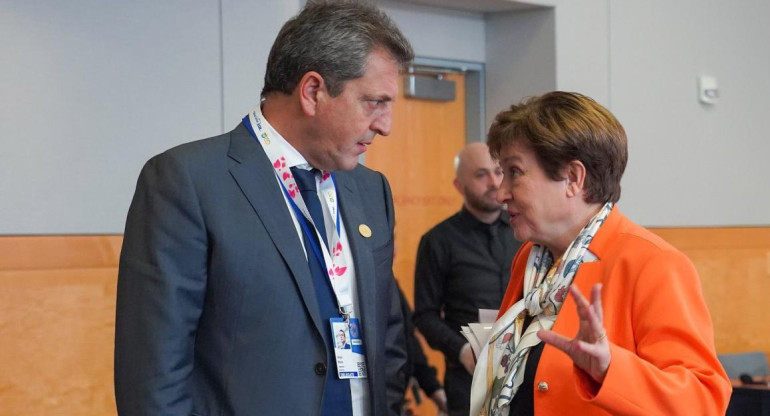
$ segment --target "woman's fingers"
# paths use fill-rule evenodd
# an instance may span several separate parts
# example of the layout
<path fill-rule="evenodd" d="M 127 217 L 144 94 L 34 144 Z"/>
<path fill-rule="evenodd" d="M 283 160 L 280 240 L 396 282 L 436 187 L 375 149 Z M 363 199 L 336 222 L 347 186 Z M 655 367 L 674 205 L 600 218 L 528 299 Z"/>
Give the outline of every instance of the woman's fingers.
<path fill-rule="evenodd" d="M 572 339 L 566 337 L 548 330 L 539 330 L 536 335 L 544 342 L 557 348 L 568 355 L 576 365 L 598 382 L 602 382 L 607 371 L 610 360 L 610 353 L 609 344 L 606 338 L 606 332 L 603 326 L 603 311 L 601 301 L 601 284 L 592 286 L 590 303 L 575 285 L 570 286 L 569 292 L 575 301 L 580 322 L 577 335 Z"/>
<path fill-rule="evenodd" d="M 570 287 L 570 293 L 577 305 L 577 310 L 580 320 L 580 327 L 578 333 L 577 338 L 585 342 L 596 342 L 600 340 L 605 333 L 602 321 L 602 312 L 600 300 L 601 290 L 601 285 L 597 284 L 592 289 L 591 297 L 593 301 L 589 304 L 588 300 L 584 297 L 575 284 Z"/>
<path fill-rule="evenodd" d="M 572 340 L 568 338 L 549 330 L 539 330 L 536 335 L 544 342 L 557 348 L 562 351 L 568 355 L 572 356 Z"/>
<path fill-rule="evenodd" d="M 601 300 L 601 296 L 602 284 L 600 283 L 593 286 L 591 290 L 591 303 L 595 313 L 598 317 L 599 321 L 603 321 L 603 310 Z"/>

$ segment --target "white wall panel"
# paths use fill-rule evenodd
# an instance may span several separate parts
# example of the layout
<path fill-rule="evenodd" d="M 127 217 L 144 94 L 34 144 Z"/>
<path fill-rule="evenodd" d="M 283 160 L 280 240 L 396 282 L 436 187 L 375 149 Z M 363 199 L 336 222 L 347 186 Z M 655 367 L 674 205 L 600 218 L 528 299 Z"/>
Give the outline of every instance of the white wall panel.
<path fill-rule="evenodd" d="M 142 163 L 152 155 L 180 142 L 220 132 L 221 114 L 219 56 L 218 1 L 138 0 L 129 2 L 94 0 L 60 1 L 50 0 L 0 2 L 0 92 L 0 234 L 121 233 L 128 206 Z"/>
<path fill-rule="evenodd" d="M 416 54 L 421 57 L 448 59 L 475 62 L 485 62 L 485 25 L 483 13 L 463 11 L 390 1 L 381 1 L 377 4 L 390 15 L 411 42 Z"/>
<path fill-rule="evenodd" d="M 692 0 L 675 2 L 657 0 L 648 2 L 611 1 L 611 46 L 610 53 L 612 110 L 624 125 L 629 137 L 630 161 L 624 180 L 621 206 L 632 218 L 646 225 L 676 226 L 721 225 L 770 225 L 770 195 L 766 168 L 770 145 L 764 122 L 770 109 L 770 2 L 759 0 L 720 2 Z M 697 102 L 697 75 L 712 75 L 718 78 L 721 96 L 718 105 L 710 106 Z"/>
<path fill-rule="evenodd" d="M 149 157 L 174 145 L 230 130 L 257 101 L 263 80 L 265 60 L 274 37 L 283 22 L 299 10 L 304 1 L 252 0 L 136 1 L 74 0 L 0 0 L 0 234 L 117 233 L 121 230 L 140 167 Z M 631 154 L 620 206 L 635 220 L 646 225 L 766 225 L 770 223 L 770 198 L 764 166 L 770 146 L 763 124 L 770 107 L 770 47 L 770 4 L 765 0 L 738 0 L 731 2 L 703 2 L 698 0 L 634 2 L 610 0 L 531 0 L 554 11 L 549 15 L 541 10 L 521 12 L 514 17 L 453 10 L 389 1 L 380 3 L 412 41 L 419 56 L 487 63 L 488 119 L 507 104 L 550 87 L 584 92 L 611 108 L 628 130 Z M 696 101 L 696 76 L 700 74 L 717 76 L 721 94 L 719 105 L 709 108 Z"/>
<path fill-rule="evenodd" d="M 266 62 L 273 42 L 284 22 L 298 13 L 304 3 L 299 0 L 270 1 L 266 0 L 223 0 L 223 62 L 224 130 L 229 131 L 258 103 L 263 84 Z"/>
<path fill-rule="evenodd" d="M 489 127 L 497 114 L 501 111 L 529 96 L 542 94 L 556 88 L 556 45 L 554 11 L 551 7 L 521 12 L 507 12 L 488 15 L 487 20 L 487 60 L 486 64 L 487 76 L 486 94 L 487 102 L 486 126 Z"/>

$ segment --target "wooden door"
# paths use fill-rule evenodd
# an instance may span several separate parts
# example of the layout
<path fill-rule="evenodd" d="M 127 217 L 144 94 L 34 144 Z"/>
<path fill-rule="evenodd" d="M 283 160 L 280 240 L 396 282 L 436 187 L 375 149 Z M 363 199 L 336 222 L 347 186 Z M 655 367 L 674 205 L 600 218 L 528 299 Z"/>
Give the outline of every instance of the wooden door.
<path fill-rule="evenodd" d="M 413 300 L 415 257 L 420 238 L 428 230 L 460 209 L 463 200 L 452 184 L 454 177 L 453 159 L 466 143 L 465 106 L 465 77 L 461 74 L 447 74 L 444 79 L 455 81 L 457 98 L 451 102 L 439 102 L 404 97 L 402 80 L 398 97 L 394 105 L 393 127 L 390 136 L 377 138 L 365 156 L 365 165 L 386 174 L 392 188 L 396 215 L 396 255 L 394 261 L 394 273 L 411 306 L 414 306 Z M 442 353 L 431 349 L 421 338 L 422 345 L 430 363 L 439 369 L 439 380 L 443 383 L 444 362 Z M 436 415 L 436 409 L 427 397 L 421 406 L 411 406 L 417 416 Z"/>

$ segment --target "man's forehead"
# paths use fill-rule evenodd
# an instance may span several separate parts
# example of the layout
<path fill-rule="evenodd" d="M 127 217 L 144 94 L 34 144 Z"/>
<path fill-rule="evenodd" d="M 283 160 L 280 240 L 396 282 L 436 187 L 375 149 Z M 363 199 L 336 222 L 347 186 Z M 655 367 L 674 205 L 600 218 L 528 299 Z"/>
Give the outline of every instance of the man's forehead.
<path fill-rule="evenodd" d="M 491 157 L 486 146 L 475 146 L 465 149 L 461 158 L 460 163 L 462 165 L 466 165 L 472 169 L 483 167 L 487 167 L 496 163 Z"/>

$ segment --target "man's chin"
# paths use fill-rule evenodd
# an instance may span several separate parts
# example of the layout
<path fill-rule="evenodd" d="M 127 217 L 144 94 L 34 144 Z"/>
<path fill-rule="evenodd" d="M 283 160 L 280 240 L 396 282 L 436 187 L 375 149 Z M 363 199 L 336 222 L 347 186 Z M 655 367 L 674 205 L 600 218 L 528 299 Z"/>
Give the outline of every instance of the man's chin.
<path fill-rule="evenodd" d="M 485 210 L 490 213 L 499 211 L 503 211 L 506 207 L 505 204 L 500 204 L 496 202 L 492 203 L 490 203 L 486 205 Z"/>
<path fill-rule="evenodd" d="M 357 157 L 352 157 L 350 158 L 346 158 L 343 160 L 338 161 L 337 165 L 338 165 L 336 170 L 345 171 L 353 170 L 357 166 L 359 162 L 359 158 Z"/>
<path fill-rule="evenodd" d="M 326 172 L 345 171 L 351 170 L 355 168 L 358 164 L 359 160 L 357 156 L 353 155 L 339 156 L 327 158 L 323 164 L 319 163 L 319 166 L 313 165 L 313 166 Z"/>

